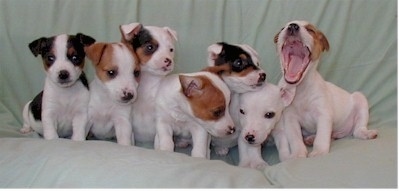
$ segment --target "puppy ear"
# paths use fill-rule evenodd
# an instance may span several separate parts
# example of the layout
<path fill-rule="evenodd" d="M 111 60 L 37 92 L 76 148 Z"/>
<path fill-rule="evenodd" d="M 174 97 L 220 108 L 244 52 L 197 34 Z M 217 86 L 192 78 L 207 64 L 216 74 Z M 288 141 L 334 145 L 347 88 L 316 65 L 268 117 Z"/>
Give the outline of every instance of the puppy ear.
<path fill-rule="evenodd" d="M 296 89 L 297 88 L 293 87 L 288 89 L 284 88 L 280 88 L 280 96 L 282 99 L 284 107 L 286 107 L 291 104 L 295 96 Z"/>
<path fill-rule="evenodd" d="M 226 64 L 222 64 L 224 65 L 214 66 L 210 66 L 203 69 L 202 71 L 206 71 L 219 75 L 223 74 L 225 72 L 230 70 L 230 65 Z"/>
<path fill-rule="evenodd" d="M 193 76 L 179 75 L 179 79 L 181 84 L 183 94 L 187 97 L 189 98 L 202 95 L 203 91 L 202 92 L 203 84 L 203 83 L 201 79 L 197 77 Z"/>
<path fill-rule="evenodd" d="M 89 36 L 82 33 L 78 33 L 74 36 L 79 40 L 79 42 L 85 46 L 88 46 L 93 44 L 93 42 L 94 44 L 96 40 L 93 38 Z"/>
<path fill-rule="evenodd" d="M 101 58 L 107 46 L 107 44 L 105 43 L 96 43 L 87 47 L 85 47 L 85 51 L 87 56 L 92 62 L 92 63 L 94 66 L 98 65 L 101 60 Z"/>
<path fill-rule="evenodd" d="M 322 32 L 318 31 L 318 37 L 320 40 L 322 47 L 322 51 L 328 51 L 330 47 L 329 44 L 329 43 L 326 37 Z"/>
<path fill-rule="evenodd" d="M 134 36 L 138 34 L 143 27 L 142 24 L 138 23 L 129 23 L 131 24 L 120 25 L 120 30 L 122 38 L 122 41 L 129 41 L 134 38 Z"/>
<path fill-rule="evenodd" d="M 247 49 L 245 50 L 251 53 L 256 57 L 258 58 L 259 56 L 256 50 L 251 47 L 252 46 L 245 44 L 240 45 L 245 49 Z"/>
<path fill-rule="evenodd" d="M 274 43 L 277 44 L 279 36 L 281 32 L 280 30 L 274 37 Z"/>
<path fill-rule="evenodd" d="M 43 48 L 45 48 L 46 44 L 46 43 L 48 39 L 44 37 L 37 39 L 33 41 L 28 45 L 31 51 L 36 58 L 39 54 L 41 54 Z"/>
<path fill-rule="evenodd" d="M 174 41 L 177 41 L 177 35 L 176 31 L 171 29 L 172 28 L 167 27 L 163 27 L 164 31 L 165 29 L 167 33 L 171 36 Z"/>
<path fill-rule="evenodd" d="M 218 55 L 222 52 L 223 46 L 221 44 L 217 43 L 215 44 L 210 45 L 207 49 L 208 53 L 208 66 L 213 66 L 215 65 L 215 61 L 218 57 Z"/>

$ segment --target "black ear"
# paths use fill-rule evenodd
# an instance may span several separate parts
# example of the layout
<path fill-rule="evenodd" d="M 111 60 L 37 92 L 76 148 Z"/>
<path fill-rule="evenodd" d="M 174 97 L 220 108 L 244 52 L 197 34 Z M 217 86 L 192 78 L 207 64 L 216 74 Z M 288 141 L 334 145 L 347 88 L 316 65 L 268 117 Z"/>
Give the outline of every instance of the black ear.
<path fill-rule="evenodd" d="M 85 46 L 88 46 L 94 44 L 96 40 L 93 38 L 87 35 L 81 33 L 77 33 L 76 36 L 76 37 L 79 41 L 79 42 Z"/>
<path fill-rule="evenodd" d="M 41 55 L 42 50 L 46 45 L 46 43 L 48 39 L 44 37 L 43 37 L 41 38 L 40 38 L 36 40 L 35 40 L 29 44 L 29 47 L 34 56 L 37 57 L 40 53 Z"/>

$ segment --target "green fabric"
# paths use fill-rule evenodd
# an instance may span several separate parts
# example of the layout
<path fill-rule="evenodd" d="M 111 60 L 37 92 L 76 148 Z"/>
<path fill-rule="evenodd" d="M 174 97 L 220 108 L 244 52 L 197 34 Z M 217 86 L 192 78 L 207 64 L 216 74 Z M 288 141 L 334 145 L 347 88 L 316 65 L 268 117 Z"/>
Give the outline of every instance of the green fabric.
<path fill-rule="evenodd" d="M 389 0 L 293 0 L 231 0 L 227 1 L 219 0 L 144 0 L 81 0 L 37 0 L 33 1 L 17 0 L 0 0 L 0 187 L 397 187 L 397 1 Z M 381 132 L 377 140 L 363 141 L 349 137 L 333 142 L 330 155 L 322 157 L 289 161 L 280 163 L 275 147 L 267 147 L 263 149 L 264 158 L 272 165 L 263 172 L 226 165 L 222 160 L 234 165 L 239 161 L 236 147 L 226 158 L 213 155 L 211 161 L 191 158 L 181 154 L 156 152 L 150 149 L 120 147 L 114 143 L 102 141 L 74 142 L 63 140 L 48 142 L 33 134 L 23 135 L 18 132 L 22 125 L 22 107 L 43 89 L 44 73 L 40 57 L 35 58 L 29 50 L 28 44 L 39 37 L 64 33 L 73 34 L 80 32 L 91 36 L 98 41 L 111 42 L 120 40 L 119 25 L 140 21 L 143 25 L 167 26 L 177 31 L 175 72 L 197 72 L 207 65 L 207 47 L 216 42 L 243 43 L 248 44 L 258 51 L 262 67 L 266 72 L 268 82 L 277 83 L 281 75 L 279 62 L 273 41 L 274 35 L 290 20 L 308 20 L 324 32 L 330 42 L 330 51 L 323 55 L 319 68 L 321 75 L 327 80 L 351 92 L 362 91 L 368 99 L 370 108 L 369 128 L 377 129 Z M 89 80 L 93 79 L 94 71 L 88 59 L 85 68 Z M 140 144 L 141 148 L 149 146 Z M 185 153 L 189 150 L 178 151 Z"/>

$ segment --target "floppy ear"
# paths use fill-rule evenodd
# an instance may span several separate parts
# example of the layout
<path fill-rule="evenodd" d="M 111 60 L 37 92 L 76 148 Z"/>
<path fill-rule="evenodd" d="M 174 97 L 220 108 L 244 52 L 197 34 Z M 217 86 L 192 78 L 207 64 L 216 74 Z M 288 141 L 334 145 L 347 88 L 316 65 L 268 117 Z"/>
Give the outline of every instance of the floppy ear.
<path fill-rule="evenodd" d="M 179 79 L 181 84 L 183 94 L 187 97 L 190 98 L 195 96 L 199 96 L 203 93 L 202 89 L 203 87 L 203 83 L 201 79 L 197 77 L 193 76 L 179 75 Z"/>
<path fill-rule="evenodd" d="M 322 45 L 322 51 L 328 51 L 330 47 L 329 44 L 329 43 L 325 35 L 320 31 L 318 31 L 318 38 L 319 38 Z"/>
<path fill-rule="evenodd" d="M 207 49 L 208 53 L 208 66 L 214 66 L 215 64 L 214 62 L 215 60 L 221 52 L 223 47 L 221 44 L 218 43 L 210 45 Z"/>
<path fill-rule="evenodd" d="M 94 44 L 96 40 L 93 38 L 89 36 L 82 33 L 78 33 L 74 36 L 79 40 L 79 42 L 85 46 L 88 46 L 93 44 L 93 42 Z"/>
<path fill-rule="evenodd" d="M 172 28 L 167 27 L 163 27 L 163 29 L 165 29 L 168 34 L 172 37 L 173 40 L 174 38 L 174 41 L 177 41 L 177 35 L 176 31 L 171 29 Z"/>
<path fill-rule="evenodd" d="M 225 71 L 229 71 L 230 69 L 230 65 L 226 64 L 222 64 L 224 65 L 214 66 L 210 66 L 203 69 L 202 71 L 206 71 L 219 75 L 223 74 Z"/>
<path fill-rule="evenodd" d="M 122 41 L 130 41 L 134 36 L 138 34 L 142 27 L 143 27 L 142 24 L 138 23 L 129 23 L 131 24 L 120 25 L 120 30 L 122 38 Z"/>
<path fill-rule="evenodd" d="M 296 88 L 284 89 L 286 88 L 280 88 L 280 96 L 282 99 L 284 107 L 286 107 L 291 104 L 295 96 Z"/>
<path fill-rule="evenodd" d="M 241 45 L 256 57 L 258 58 L 259 56 L 256 50 L 251 47 L 252 46 L 245 44 L 243 44 Z"/>
<path fill-rule="evenodd" d="M 38 39 L 33 41 L 28 45 L 31 51 L 36 58 L 40 53 L 41 55 L 42 50 L 45 46 L 48 39 L 44 37 Z"/>
<path fill-rule="evenodd" d="M 106 49 L 107 45 L 106 43 L 96 43 L 84 48 L 87 56 L 92 62 L 92 63 L 94 66 L 98 65 L 101 59 L 102 55 L 103 54 L 105 49 Z"/>

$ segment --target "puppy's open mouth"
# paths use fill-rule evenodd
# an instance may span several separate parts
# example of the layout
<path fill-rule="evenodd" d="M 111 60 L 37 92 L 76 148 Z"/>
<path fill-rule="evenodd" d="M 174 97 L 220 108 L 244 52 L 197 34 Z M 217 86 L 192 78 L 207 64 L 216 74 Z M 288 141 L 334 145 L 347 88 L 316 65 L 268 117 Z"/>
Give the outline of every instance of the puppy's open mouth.
<path fill-rule="evenodd" d="M 303 76 L 303 75 L 309 64 L 310 60 L 310 54 L 311 54 L 308 47 L 303 44 L 301 40 L 296 37 L 291 37 L 291 36 L 287 38 L 282 47 L 283 64 L 284 70 L 284 78 L 287 83 L 294 84 L 299 82 Z"/>

